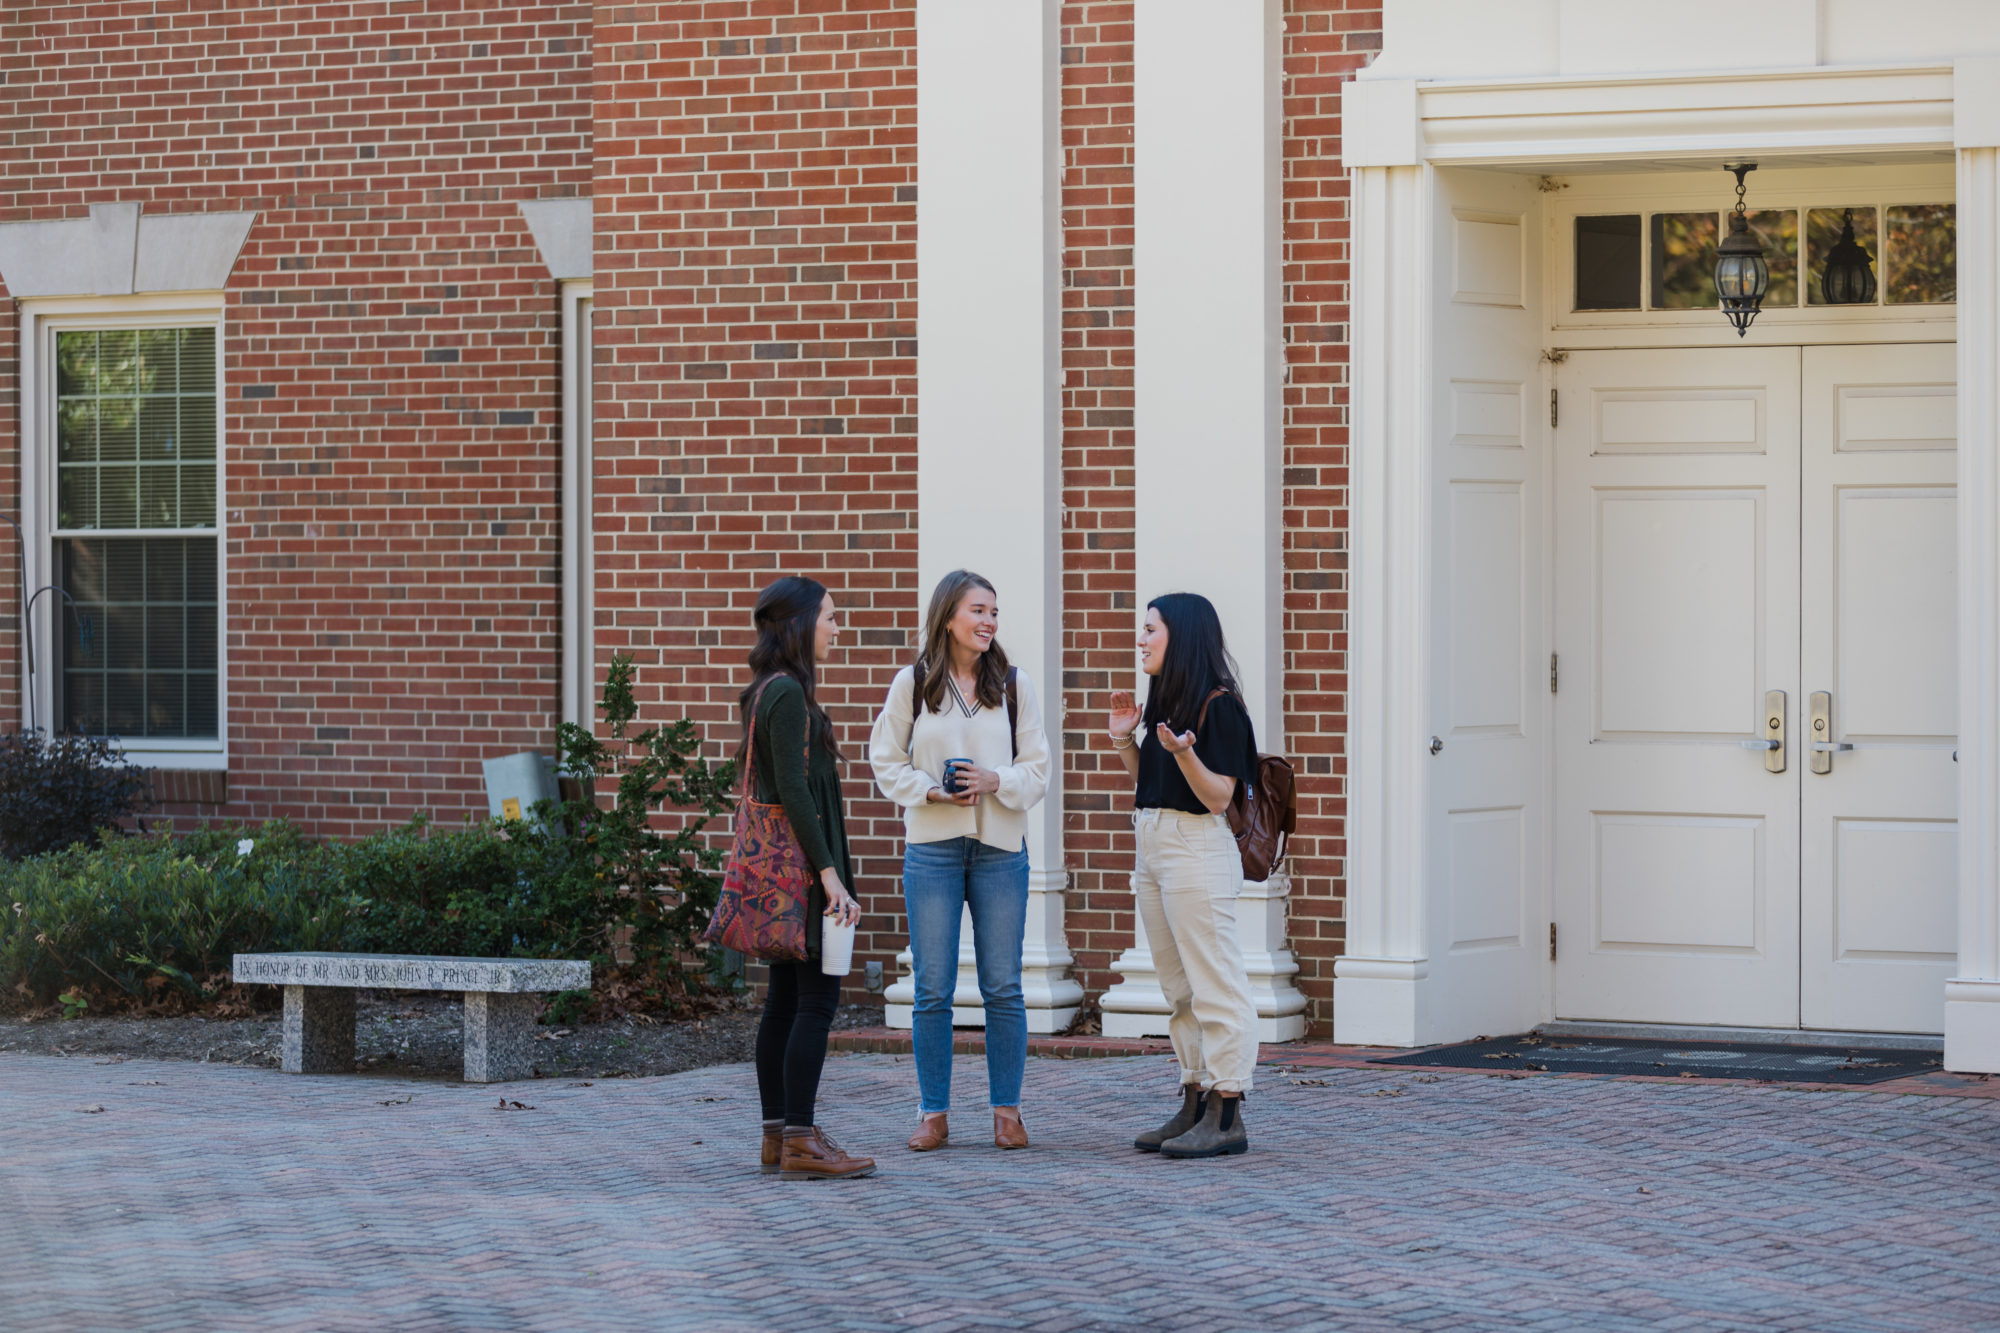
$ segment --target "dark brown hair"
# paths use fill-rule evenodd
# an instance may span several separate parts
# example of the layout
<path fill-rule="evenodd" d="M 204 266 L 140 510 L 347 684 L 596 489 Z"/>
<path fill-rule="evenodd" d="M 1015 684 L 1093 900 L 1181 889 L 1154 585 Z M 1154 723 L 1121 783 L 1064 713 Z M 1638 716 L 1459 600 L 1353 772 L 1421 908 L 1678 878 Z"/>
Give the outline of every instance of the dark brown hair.
<path fill-rule="evenodd" d="M 820 582 L 803 576 L 786 576 L 775 581 L 760 593 L 752 613 L 758 637 L 748 657 L 752 680 L 738 698 L 743 738 L 739 744 L 738 765 L 755 761 L 746 751 L 753 703 L 766 683 L 777 675 L 789 676 L 803 687 L 809 715 L 809 728 L 819 731 L 826 749 L 837 758 L 841 758 L 829 717 L 817 701 L 814 647 L 818 621 L 828 593 Z"/>

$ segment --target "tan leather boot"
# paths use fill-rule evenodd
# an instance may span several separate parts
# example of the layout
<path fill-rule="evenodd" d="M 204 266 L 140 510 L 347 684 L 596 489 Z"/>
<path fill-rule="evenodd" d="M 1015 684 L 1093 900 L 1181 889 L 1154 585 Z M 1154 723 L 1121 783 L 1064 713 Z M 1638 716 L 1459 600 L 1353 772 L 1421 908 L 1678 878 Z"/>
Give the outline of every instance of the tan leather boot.
<path fill-rule="evenodd" d="M 1029 1141 L 1018 1107 L 994 1107 L 993 1111 L 994 1117 L 994 1142 L 996 1147 L 1002 1149 L 1022 1149 L 1029 1146 Z"/>
<path fill-rule="evenodd" d="M 760 1160 L 761 1174 L 776 1175 L 780 1169 L 783 1120 L 763 1120 Z"/>
<path fill-rule="evenodd" d="M 779 1177 L 786 1180 L 823 1179 L 854 1179 L 872 1175 L 876 1168 L 873 1159 L 849 1155 L 818 1127 L 800 1129 L 787 1126 L 783 1133 Z"/>
<path fill-rule="evenodd" d="M 922 1116 L 919 1127 L 907 1143 L 911 1151 L 922 1152 L 934 1151 L 945 1146 L 948 1140 L 947 1113 L 933 1113 Z"/>

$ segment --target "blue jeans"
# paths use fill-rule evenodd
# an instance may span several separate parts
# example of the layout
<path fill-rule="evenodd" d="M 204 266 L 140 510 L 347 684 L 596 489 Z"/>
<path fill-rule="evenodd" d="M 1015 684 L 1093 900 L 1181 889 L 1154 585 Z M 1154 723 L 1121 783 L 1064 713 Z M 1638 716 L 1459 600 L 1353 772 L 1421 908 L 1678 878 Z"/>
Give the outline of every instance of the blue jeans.
<path fill-rule="evenodd" d="M 914 969 L 913 1043 L 922 1115 L 949 1111 L 952 1068 L 952 999 L 956 987 L 962 905 L 970 904 L 980 990 L 984 1001 L 986 1054 L 990 1106 L 1018 1106 L 1025 1067 L 1027 1031 L 1021 976 L 1029 868 L 1027 851 L 1002 852 L 967 836 L 940 842 L 907 844 L 903 880 Z"/>

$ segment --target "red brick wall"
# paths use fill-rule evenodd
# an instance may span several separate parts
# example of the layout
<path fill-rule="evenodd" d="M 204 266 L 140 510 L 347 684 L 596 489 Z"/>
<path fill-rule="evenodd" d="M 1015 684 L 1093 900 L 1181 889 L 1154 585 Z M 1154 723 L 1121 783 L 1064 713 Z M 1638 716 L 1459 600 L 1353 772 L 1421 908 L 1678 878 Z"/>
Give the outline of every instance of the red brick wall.
<path fill-rule="evenodd" d="M 1065 3 L 1062 13 L 1063 413 L 1063 631 L 1064 703 L 1071 723 L 1065 735 L 1064 813 L 1065 851 L 1073 889 L 1067 904 L 1067 932 L 1079 979 L 1092 999 L 1119 979 L 1108 966 L 1132 940 L 1131 778 L 1102 740 L 1108 690 L 1131 680 L 1138 615 L 1134 579 L 1133 446 L 1133 193 L 1132 0 Z"/>
<path fill-rule="evenodd" d="M 1288 747 L 1299 770 L 1299 827 L 1291 855 L 1290 942 L 1302 965 L 1298 983 L 1310 1000 L 1308 1019 L 1315 1034 L 1330 1033 L 1333 961 L 1344 945 L 1346 654 L 1347 650 L 1349 183 L 1340 159 L 1340 87 L 1380 51 L 1380 0 L 1287 0 L 1283 155 L 1285 380 L 1283 525 L 1286 580 L 1285 637 Z"/>
<path fill-rule="evenodd" d="M 9 8 L 0 54 L 6 100 L 0 121 L 0 221 L 83 217 L 92 201 L 140 201 L 148 213 L 253 209 L 260 214 L 230 282 L 226 313 L 225 492 L 231 817 L 292 816 L 327 834 L 352 834 L 427 810 L 448 821 L 484 807 L 480 759 L 549 743 L 557 711 L 559 374 L 557 293 L 518 214 L 517 202 L 589 191 L 591 39 L 588 5 L 412 0 L 286 5 L 144 1 Z M 13 348 L 0 340 L 0 374 L 13 374 Z"/>
<path fill-rule="evenodd" d="M 890 962 L 905 940 L 899 886 L 901 817 L 874 793 L 865 758 L 866 735 L 896 669 L 907 661 L 917 619 L 915 500 L 915 41 L 913 0 L 685 0 L 598 6 L 595 174 L 597 654 L 632 653 L 643 708 L 700 719 L 717 756 L 734 748 L 754 597 L 774 577 L 799 572 L 826 582 L 843 612 L 842 646 L 819 686 L 848 759 L 849 828 L 869 931 L 857 943 L 858 959 Z"/>

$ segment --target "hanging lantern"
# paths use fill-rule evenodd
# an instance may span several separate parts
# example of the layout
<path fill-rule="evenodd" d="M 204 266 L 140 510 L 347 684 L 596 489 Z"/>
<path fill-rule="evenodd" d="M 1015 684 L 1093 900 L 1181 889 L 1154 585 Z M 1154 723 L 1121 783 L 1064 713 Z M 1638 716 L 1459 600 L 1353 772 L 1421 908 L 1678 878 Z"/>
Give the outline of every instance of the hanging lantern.
<path fill-rule="evenodd" d="M 1878 284 L 1872 270 L 1872 257 L 1856 241 L 1851 208 L 1844 211 L 1842 233 L 1829 253 L 1821 278 L 1822 293 L 1828 305 L 1871 304 L 1874 300 Z"/>
<path fill-rule="evenodd" d="M 1744 176 L 1757 165 L 1752 163 L 1724 168 L 1736 174 L 1737 205 L 1729 215 L 1729 233 L 1719 245 L 1714 280 L 1720 306 L 1741 337 L 1747 334 L 1747 329 L 1758 313 L 1769 286 L 1769 272 L 1761 245 L 1747 225 Z"/>

